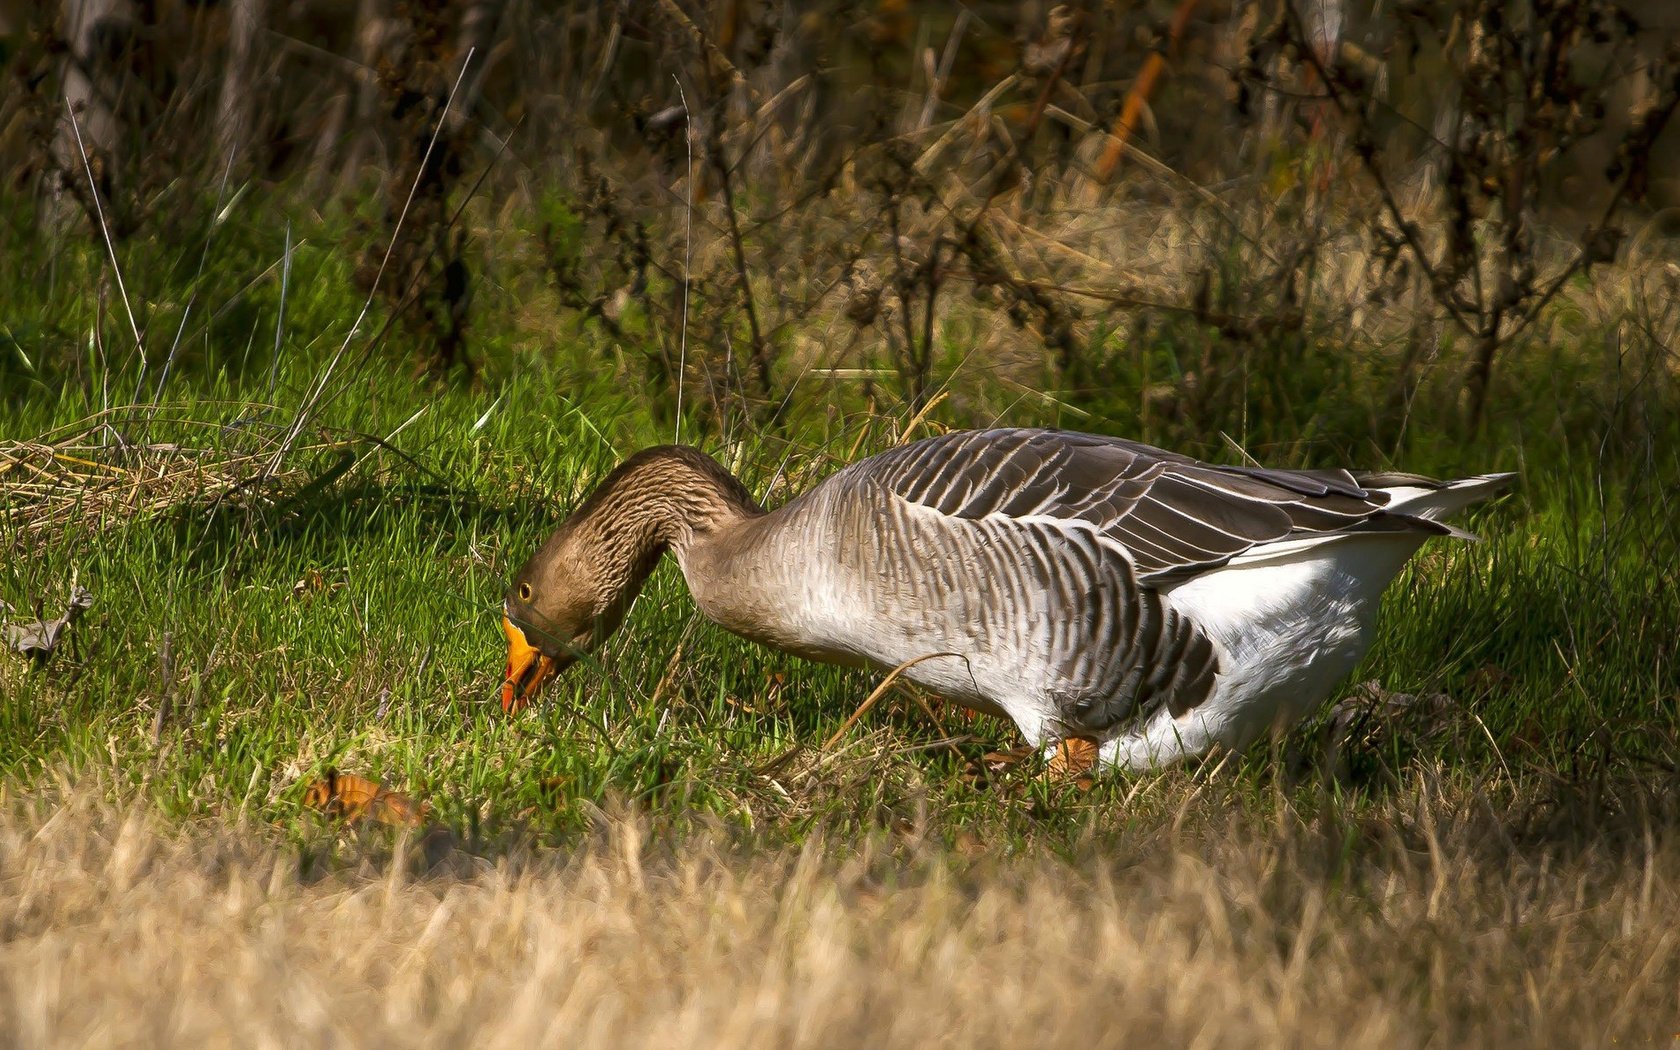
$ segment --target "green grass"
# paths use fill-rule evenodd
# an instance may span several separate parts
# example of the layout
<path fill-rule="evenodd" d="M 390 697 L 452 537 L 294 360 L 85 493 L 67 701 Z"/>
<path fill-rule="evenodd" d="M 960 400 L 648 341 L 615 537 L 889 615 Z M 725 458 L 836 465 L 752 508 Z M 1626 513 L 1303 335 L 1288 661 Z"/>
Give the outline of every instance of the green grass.
<path fill-rule="evenodd" d="M 1042 782 L 1030 767 L 976 777 L 980 755 L 1016 743 L 1008 725 L 944 712 L 936 725 L 903 693 L 876 709 L 837 753 L 818 761 L 814 750 L 873 688 L 874 676 L 812 665 L 735 639 L 699 619 L 672 564 L 661 568 L 596 666 L 575 668 L 522 717 L 505 718 L 496 700 L 504 651 L 497 623 L 503 582 L 595 478 L 637 447 L 672 438 L 674 392 L 647 388 L 637 354 L 553 318 L 531 322 L 530 286 L 489 274 L 474 313 L 483 370 L 474 382 L 416 379 L 399 330 L 368 351 L 382 318 L 366 321 L 308 426 L 279 480 L 223 492 L 221 474 L 160 510 L 98 523 L 91 510 L 42 535 L 18 531 L 37 507 L 9 488 L 0 596 L 20 609 L 61 605 L 73 576 L 97 596 L 69 646 L 38 670 L 0 654 L 0 779 L 22 791 L 68 775 L 141 795 L 182 819 L 239 811 L 300 828 L 302 786 L 329 765 L 413 792 L 468 841 L 565 840 L 610 796 L 675 824 L 706 813 L 759 835 L 798 840 L 813 828 L 875 828 L 930 815 L 944 832 L 1063 844 L 1150 810 L 1137 778 L 1111 777 L 1087 794 Z M 1161 784 L 1220 782 L 1237 799 L 1377 796 L 1404 770 L 1439 769 L 1470 782 L 1553 785 L 1672 770 L 1676 764 L 1680 545 L 1670 493 L 1680 479 L 1673 373 L 1606 379 L 1604 338 L 1526 354 L 1503 370 L 1499 413 L 1481 437 L 1451 432 L 1452 377 L 1431 376 L 1402 435 L 1381 414 L 1383 384 L 1328 341 L 1290 349 L 1300 380 L 1273 376 L 1224 429 L 1279 465 L 1343 460 L 1441 473 L 1520 468 L 1518 493 L 1470 520 L 1483 544 L 1434 543 L 1393 586 L 1373 653 L 1337 695 L 1373 678 L 1388 692 L 1450 697 L 1432 719 L 1362 727 L 1331 764 L 1322 720 L 1232 763 L 1163 775 Z M 104 261 L 89 245 L 46 247 L 47 266 L 6 259 L 0 440 L 34 440 L 108 421 L 92 441 L 169 442 L 221 462 L 238 450 L 273 446 L 340 345 L 362 304 L 327 231 L 294 251 L 279 358 L 274 357 L 281 234 L 249 229 L 216 236 L 211 264 L 194 284 L 197 248 L 134 247 L 125 273 L 152 355 L 143 383 L 114 291 L 99 305 Z M 964 365 L 929 424 L 1054 423 L 1139 436 L 1218 458 L 1232 455 L 1216 436 L 1152 419 L 1140 409 L 1145 371 L 1206 333 L 1168 325 L 1152 347 L 1129 347 L 1113 335 L 1099 348 L 1104 379 L 1080 394 L 1077 418 Z M 883 448 L 908 421 L 902 409 L 864 406 L 851 389 L 805 382 L 778 425 L 722 440 L 691 390 L 685 436 L 738 463 L 755 492 L 788 466 L 771 503 L 824 474 L 854 447 Z M 157 409 L 149 397 L 177 327 L 187 334 Z M 950 345 L 945 367 L 966 361 L 963 345 Z"/>

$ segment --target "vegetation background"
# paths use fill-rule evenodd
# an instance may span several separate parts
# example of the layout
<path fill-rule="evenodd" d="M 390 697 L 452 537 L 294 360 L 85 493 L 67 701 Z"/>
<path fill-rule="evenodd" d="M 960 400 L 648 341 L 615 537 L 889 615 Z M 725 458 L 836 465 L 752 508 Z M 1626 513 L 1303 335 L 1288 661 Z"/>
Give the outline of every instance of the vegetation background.
<path fill-rule="evenodd" d="M 276 1041 L 743 1045 L 1115 1043 L 1140 1036 L 1196 1044 L 1668 1044 L 1680 1034 L 1680 651 L 1679 366 L 1680 12 L 1663 0 L 1153 0 L 1059 5 L 628 0 L 618 3 L 5 0 L 0 17 L 0 1039 L 25 1045 Z M 850 723 L 877 681 L 746 645 L 701 622 L 667 566 L 608 649 L 513 721 L 498 708 L 502 582 L 595 479 L 637 447 L 680 438 L 716 453 L 773 504 L 853 458 L 932 431 L 1001 422 L 1131 435 L 1213 460 L 1522 474 L 1519 493 L 1472 520 L 1481 544 L 1432 544 L 1391 590 L 1376 647 L 1320 717 L 1270 746 L 1155 775 L 1065 785 L 1012 755 L 1012 730 L 900 689 Z"/>

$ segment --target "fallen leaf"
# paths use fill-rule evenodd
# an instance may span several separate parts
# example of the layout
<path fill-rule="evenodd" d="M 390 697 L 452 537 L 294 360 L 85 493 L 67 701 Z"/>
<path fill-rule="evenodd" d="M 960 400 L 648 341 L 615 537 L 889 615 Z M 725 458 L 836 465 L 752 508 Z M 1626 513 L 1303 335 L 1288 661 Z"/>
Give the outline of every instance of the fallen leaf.
<path fill-rule="evenodd" d="M 1096 767 L 1099 756 L 1099 743 L 1086 737 L 1072 736 L 1060 740 L 1049 762 L 1049 772 L 1056 777 L 1069 779 L 1082 790 L 1088 790 L 1095 784 L 1090 774 Z"/>
<path fill-rule="evenodd" d="M 311 782 L 305 790 L 304 805 L 333 817 L 352 822 L 368 820 L 387 825 L 417 827 L 423 824 L 430 811 L 429 803 L 417 802 L 408 795 L 385 788 L 377 781 L 338 772 L 330 767 L 323 777 Z"/>
<path fill-rule="evenodd" d="M 84 588 L 73 584 L 70 598 L 65 611 L 61 617 L 51 620 L 38 619 L 16 623 L 6 623 L 0 633 L 6 647 L 19 654 L 44 662 L 63 638 L 66 630 L 94 601 L 93 594 Z M 0 602 L 6 612 L 14 611 L 9 605 Z"/>
<path fill-rule="evenodd" d="M 1001 770 L 1009 768 L 1031 757 L 1036 753 L 1036 749 L 1030 745 L 1022 745 L 1007 751 L 997 751 L 987 752 L 983 755 L 981 760 L 987 768 L 994 770 Z"/>
<path fill-rule="evenodd" d="M 964 856 L 972 857 L 982 855 L 988 852 L 986 845 L 977 834 L 965 829 L 959 829 L 952 838 L 951 845 L 954 851 Z"/>
<path fill-rule="evenodd" d="M 978 790 L 986 790 L 999 775 L 1006 772 L 1035 757 L 1038 753 L 1036 748 L 1024 744 L 1006 751 L 988 751 L 978 758 L 969 758 L 960 777 L 971 787 Z"/>
<path fill-rule="evenodd" d="M 294 584 L 290 594 L 294 600 L 306 600 L 323 593 L 330 594 L 343 589 L 346 585 L 343 580 L 334 580 L 329 583 L 319 569 L 311 568 Z"/>
<path fill-rule="evenodd" d="M 1420 695 L 1390 691 L 1373 679 L 1356 685 L 1350 695 L 1334 704 L 1329 711 L 1328 730 L 1331 742 L 1339 744 L 1357 730 L 1367 739 L 1402 727 L 1414 739 L 1427 740 L 1443 732 L 1456 705 L 1450 696 L 1443 693 Z"/>

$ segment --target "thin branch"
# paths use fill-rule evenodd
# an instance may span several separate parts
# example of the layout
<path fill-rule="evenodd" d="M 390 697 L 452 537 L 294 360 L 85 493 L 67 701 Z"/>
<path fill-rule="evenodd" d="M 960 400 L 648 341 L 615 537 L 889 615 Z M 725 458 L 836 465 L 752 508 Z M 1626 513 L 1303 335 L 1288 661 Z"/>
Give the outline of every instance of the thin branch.
<path fill-rule="evenodd" d="M 682 409 L 686 363 L 686 346 L 689 316 L 689 285 L 691 274 L 693 213 L 693 132 L 690 113 L 680 79 L 673 76 L 684 111 L 685 127 L 685 144 L 687 148 L 687 171 L 685 187 L 685 211 L 686 217 L 682 287 L 682 314 L 680 334 L 674 443 L 681 443 Z"/>
<path fill-rule="evenodd" d="M 767 347 L 764 341 L 753 294 L 751 289 L 744 246 L 735 208 L 731 168 L 722 155 L 721 143 L 714 143 L 710 156 L 722 182 L 722 193 L 742 303 L 748 320 L 752 354 L 753 368 L 758 380 L 762 396 L 769 399 L 771 392 L 771 363 Z"/>

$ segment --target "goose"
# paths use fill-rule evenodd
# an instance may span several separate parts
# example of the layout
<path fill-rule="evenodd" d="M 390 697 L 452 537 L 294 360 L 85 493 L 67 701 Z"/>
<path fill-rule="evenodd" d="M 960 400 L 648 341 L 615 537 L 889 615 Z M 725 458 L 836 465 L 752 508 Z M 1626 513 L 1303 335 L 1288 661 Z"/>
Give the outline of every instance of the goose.
<path fill-rule="evenodd" d="M 1236 750 L 1298 721 L 1322 703 L 1367 651 L 1383 590 L 1430 537 L 1474 538 L 1441 519 L 1502 489 L 1515 475 L 1503 472 L 1442 482 L 1411 474 L 1218 466 L 1123 438 L 1045 429 L 990 429 L 949 433 L 905 444 L 844 467 L 806 492 L 767 513 L 738 479 L 705 452 L 678 444 L 648 448 L 621 462 L 552 534 L 511 580 L 502 611 L 508 654 L 501 701 L 510 714 L 529 703 L 548 679 L 608 639 L 663 554 L 673 553 L 700 613 L 734 634 L 816 661 L 894 671 L 961 706 L 1010 718 L 1028 743 L 1051 754 L 1076 743 L 1081 765 L 1142 770 L 1202 755 L 1217 745 Z"/>

